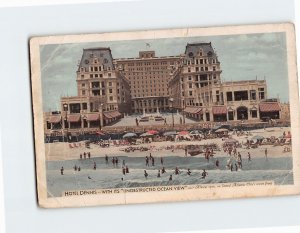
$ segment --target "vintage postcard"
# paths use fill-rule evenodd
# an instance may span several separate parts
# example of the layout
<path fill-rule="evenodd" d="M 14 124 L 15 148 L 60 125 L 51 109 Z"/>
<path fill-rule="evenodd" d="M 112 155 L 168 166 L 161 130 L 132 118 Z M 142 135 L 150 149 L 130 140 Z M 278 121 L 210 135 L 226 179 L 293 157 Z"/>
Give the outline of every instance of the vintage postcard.
<path fill-rule="evenodd" d="M 206 28 L 193 28 L 79 35 L 36 37 L 30 40 L 31 73 L 38 198 L 39 206 L 47 208 L 161 202 L 300 194 L 299 104 L 296 65 L 296 52 L 294 28 L 290 23 L 279 24 L 253 25 Z"/>

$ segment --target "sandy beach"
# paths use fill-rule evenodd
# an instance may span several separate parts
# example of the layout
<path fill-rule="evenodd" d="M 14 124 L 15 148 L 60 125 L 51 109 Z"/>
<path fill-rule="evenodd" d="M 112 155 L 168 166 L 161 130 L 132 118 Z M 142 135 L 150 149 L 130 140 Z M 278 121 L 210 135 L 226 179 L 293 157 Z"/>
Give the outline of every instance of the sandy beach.
<path fill-rule="evenodd" d="M 92 158 L 99 157 L 104 157 L 105 155 L 112 156 L 122 156 L 139 157 L 147 155 L 151 152 L 154 157 L 180 156 L 185 157 L 184 149 L 176 149 L 172 152 L 171 150 L 166 150 L 166 147 L 170 146 L 187 145 L 202 145 L 214 143 L 218 145 L 221 149 L 224 142 L 221 137 L 199 141 L 185 141 L 173 142 L 169 141 L 157 142 L 153 142 L 144 144 L 140 144 L 137 146 L 142 146 L 150 148 L 150 150 L 143 152 L 137 151 L 128 153 L 123 150 L 129 146 L 112 146 L 105 148 L 103 148 L 98 145 L 91 143 L 90 145 L 90 149 L 85 148 L 83 141 L 80 147 L 70 148 L 68 143 L 59 142 L 55 143 L 45 143 L 46 159 L 48 161 L 60 161 L 78 159 L 81 153 L 90 152 Z M 265 156 L 264 152 L 266 147 L 268 150 L 268 157 L 292 157 L 292 152 L 284 152 L 284 146 L 263 145 L 256 148 L 246 149 L 244 146 L 238 149 L 242 156 L 246 157 L 248 152 L 250 152 L 252 157 L 263 157 Z M 281 136 L 285 132 L 291 131 L 289 127 L 277 128 L 279 127 L 272 127 L 274 128 L 261 129 L 250 131 L 251 136 L 239 136 L 229 133 L 231 137 L 237 140 L 242 144 L 255 135 L 263 136 L 266 138 L 273 136 L 277 137 Z M 221 150 L 216 152 L 215 157 L 223 157 L 227 154 Z M 196 155 L 198 157 L 204 155 Z"/>

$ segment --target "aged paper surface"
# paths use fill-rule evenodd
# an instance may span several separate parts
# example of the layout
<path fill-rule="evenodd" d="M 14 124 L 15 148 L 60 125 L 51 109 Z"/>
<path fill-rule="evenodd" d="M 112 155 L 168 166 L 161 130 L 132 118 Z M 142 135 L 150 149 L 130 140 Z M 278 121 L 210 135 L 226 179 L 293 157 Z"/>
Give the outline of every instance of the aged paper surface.
<path fill-rule="evenodd" d="M 299 108 L 294 27 L 291 23 L 277 24 L 163 30 L 60 36 L 37 37 L 30 39 L 30 51 L 38 197 L 39 206 L 47 208 L 178 201 L 229 198 L 236 198 L 300 194 L 299 125 Z"/>

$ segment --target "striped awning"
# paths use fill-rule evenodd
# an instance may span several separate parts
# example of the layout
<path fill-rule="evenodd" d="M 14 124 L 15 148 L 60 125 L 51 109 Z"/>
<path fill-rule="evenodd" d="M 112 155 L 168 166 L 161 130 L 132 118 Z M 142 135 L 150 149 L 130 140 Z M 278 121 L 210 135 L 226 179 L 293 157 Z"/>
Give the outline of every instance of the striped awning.
<path fill-rule="evenodd" d="M 48 121 L 50 122 L 48 123 L 59 123 L 61 120 L 61 115 L 53 115 L 51 116 L 50 117 Z"/>
<path fill-rule="evenodd" d="M 99 121 L 100 120 L 99 113 L 94 113 L 90 114 L 87 114 L 86 116 L 86 120 L 89 121 Z"/>
<path fill-rule="evenodd" d="M 71 122 L 79 122 L 80 120 L 80 116 L 81 118 L 80 114 L 75 114 L 77 115 L 69 115 L 68 117 L 68 121 Z"/>
<path fill-rule="evenodd" d="M 202 108 L 197 107 L 193 107 L 189 106 L 190 107 L 186 107 L 184 110 L 184 112 L 192 114 L 198 114 L 202 112 Z"/>
<path fill-rule="evenodd" d="M 224 106 L 213 106 L 212 109 L 212 113 L 215 115 L 222 115 L 227 113 L 227 108 Z"/>
<path fill-rule="evenodd" d="M 114 112 L 110 112 L 110 115 L 113 117 L 118 117 L 122 115 L 117 111 L 112 111 Z"/>
<path fill-rule="evenodd" d="M 270 102 L 268 103 L 260 103 L 259 106 L 259 110 L 262 112 L 276 112 L 281 110 L 279 104 L 276 102 Z"/>
<path fill-rule="evenodd" d="M 110 119 L 114 117 L 108 112 L 104 112 L 103 114 L 105 118 Z"/>

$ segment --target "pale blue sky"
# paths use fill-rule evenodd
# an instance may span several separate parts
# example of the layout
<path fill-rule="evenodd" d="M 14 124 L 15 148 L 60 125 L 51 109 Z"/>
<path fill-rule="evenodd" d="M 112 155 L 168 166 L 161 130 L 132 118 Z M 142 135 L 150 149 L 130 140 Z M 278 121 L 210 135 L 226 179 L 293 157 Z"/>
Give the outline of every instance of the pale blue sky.
<path fill-rule="evenodd" d="M 237 80 L 262 79 L 266 78 L 268 87 L 268 97 L 270 98 L 279 96 L 282 102 L 287 102 L 289 97 L 288 90 L 288 82 L 287 61 L 285 33 L 268 33 L 266 34 L 256 34 L 202 37 L 177 38 L 167 39 L 145 40 L 121 41 L 63 44 L 41 46 L 40 50 L 43 103 L 43 111 L 50 111 L 59 110 L 59 102 L 61 96 L 72 96 L 77 95 L 76 84 L 76 75 L 77 65 L 81 57 L 83 48 L 96 47 L 111 47 L 113 58 L 137 57 L 140 50 L 155 50 L 157 56 L 178 55 L 184 53 L 186 44 L 194 42 L 211 42 L 218 56 L 223 71 L 221 77 L 223 81 Z M 149 43 L 151 47 L 147 48 L 145 43 Z"/>

